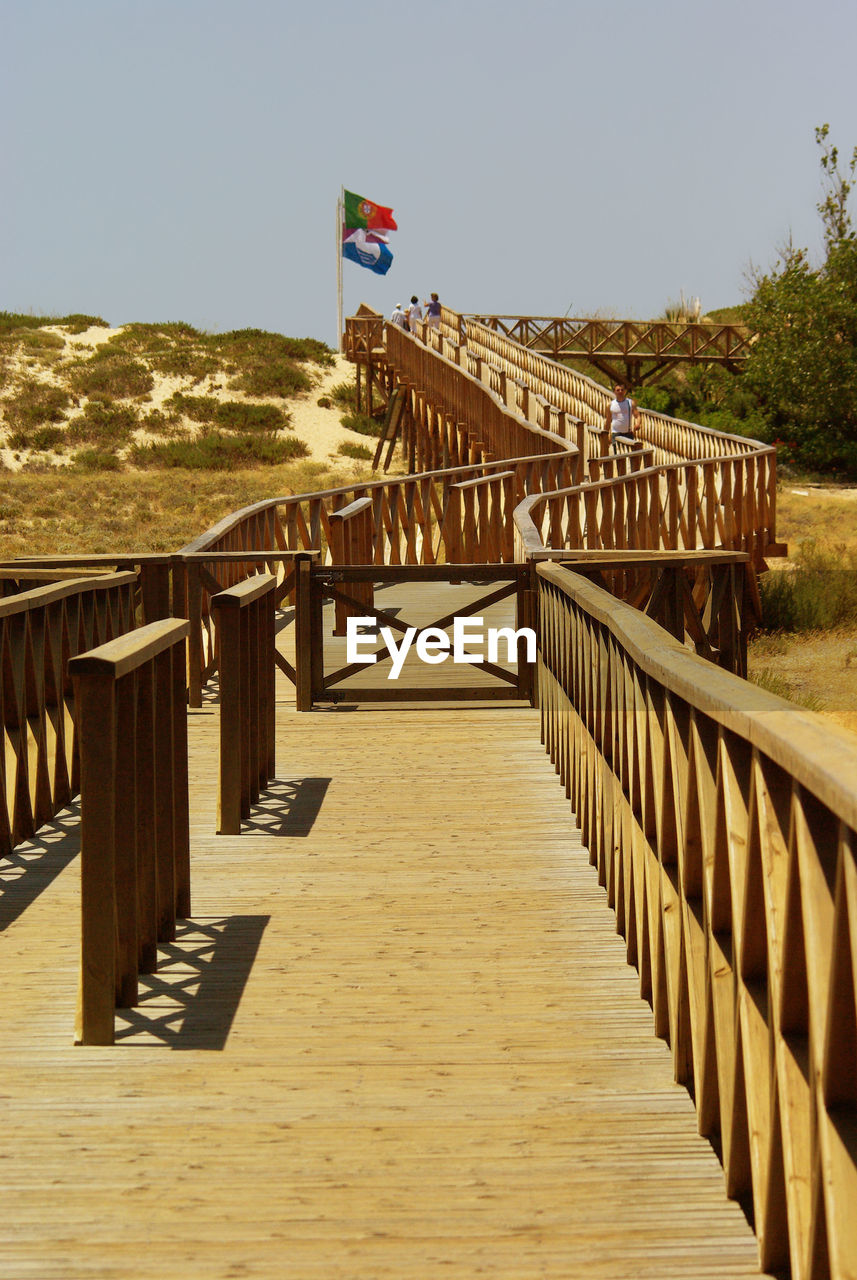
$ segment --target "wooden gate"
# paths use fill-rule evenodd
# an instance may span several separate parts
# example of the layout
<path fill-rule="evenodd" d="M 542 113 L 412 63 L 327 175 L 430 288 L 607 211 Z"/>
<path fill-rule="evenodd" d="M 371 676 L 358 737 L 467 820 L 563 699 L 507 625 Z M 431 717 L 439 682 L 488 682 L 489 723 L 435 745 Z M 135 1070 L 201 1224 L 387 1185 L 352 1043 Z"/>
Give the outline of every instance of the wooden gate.
<path fill-rule="evenodd" d="M 535 629 L 529 567 L 525 565 L 319 566 L 302 559 L 297 564 L 296 605 L 296 662 L 297 710 L 306 712 L 316 703 L 504 700 L 531 700 L 535 644 L 529 654 L 525 628 Z M 497 649 L 507 657 L 490 658 L 487 645 L 470 637 L 454 652 L 456 619 L 474 631 L 482 618 L 486 642 L 495 631 Z M 364 620 L 352 623 L 353 638 L 359 635 L 362 661 L 347 661 L 348 618 Z M 407 655 L 394 677 L 394 655 L 386 640 L 398 647 L 408 643 Z M 418 657 L 415 641 L 428 630 L 424 639 L 436 655 L 430 660 Z M 448 637 L 448 653 L 441 637 Z"/>

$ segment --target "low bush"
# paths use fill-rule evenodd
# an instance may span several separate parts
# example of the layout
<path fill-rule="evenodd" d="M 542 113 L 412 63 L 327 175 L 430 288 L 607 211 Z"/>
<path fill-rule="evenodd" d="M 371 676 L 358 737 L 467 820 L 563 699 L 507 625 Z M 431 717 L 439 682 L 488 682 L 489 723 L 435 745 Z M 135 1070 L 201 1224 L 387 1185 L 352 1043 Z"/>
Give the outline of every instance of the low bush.
<path fill-rule="evenodd" d="M 164 403 L 172 411 L 182 414 L 193 421 L 206 424 L 213 422 L 219 402 L 214 396 L 192 395 L 177 391 Z"/>
<path fill-rule="evenodd" d="M 238 431 L 276 431 L 286 428 L 290 422 L 289 416 L 276 405 L 262 405 L 240 401 L 221 401 L 212 396 L 197 396 L 177 392 L 166 402 L 170 407 L 197 422 L 215 425 L 223 429 Z"/>
<path fill-rule="evenodd" d="M 335 404 L 344 408 L 355 408 L 357 400 L 357 389 L 355 383 L 346 381 L 336 384 L 330 388 L 328 393 L 331 399 Z"/>
<path fill-rule="evenodd" d="M 157 443 L 134 447 L 129 459 L 136 467 L 184 468 L 192 470 L 228 470 L 263 465 L 268 466 L 307 456 L 309 451 L 304 442 L 294 437 L 283 438 L 257 434 L 227 434 L 216 431 L 209 431 L 195 439 Z"/>
<path fill-rule="evenodd" d="M 338 447 L 337 454 L 355 459 L 372 461 L 374 454 L 368 447 L 362 445 L 349 442 L 343 442 Z"/>
<path fill-rule="evenodd" d="M 83 443 L 96 446 L 107 447 L 126 444 L 130 439 L 133 432 L 140 424 L 140 417 L 135 405 L 116 405 L 95 400 L 87 403 L 82 413 L 70 421 L 67 430 L 69 441 L 76 444 Z"/>
<path fill-rule="evenodd" d="M 258 363 L 246 366 L 229 384 L 231 389 L 243 391 L 248 394 L 259 396 L 276 396 L 282 398 L 290 398 L 311 389 L 312 383 L 307 374 L 288 358 L 261 359 Z"/>
<path fill-rule="evenodd" d="M 69 372 L 69 380 L 73 390 L 82 395 L 103 395 L 120 399 L 143 396 L 150 392 L 154 385 L 151 373 L 145 364 L 124 352 L 110 349 L 108 343 L 91 357 L 72 366 Z"/>
<path fill-rule="evenodd" d="M 108 327 L 107 322 L 99 317 L 77 314 L 72 314 L 62 317 L 34 316 L 0 311 L 0 335 L 27 328 L 34 329 L 50 326 L 62 327 L 73 333 L 80 333 L 91 327 Z"/>
<path fill-rule="evenodd" d="M 33 432 L 31 448 L 40 451 L 52 450 L 61 451 L 64 446 L 67 434 L 63 428 L 56 426 L 43 426 Z"/>
<path fill-rule="evenodd" d="M 115 472 L 122 470 L 122 463 L 118 456 L 112 451 L 94 448 L 79 450 L 74 457 L 72 465 L 77 469 L 89 472 Z"/>
<path fill-rule="evenodd" d="M 14 394 L 6 398 L 3 403 L 6 419 L 10 426 L 25 431 L 41 424 L 57 422 L 64 420 L 64 413 L 72 399 L 69 393 L 64 389 L 31 379 L 25 379 L 19 385 Z"/>
<path fill-rule="evenodd" d="M 383 429 L 383 424 L 365 414 L 355 412 L 342 415 L 340 420 L 343 427 L 350 430 L 366 436 L 379 437 Z"/>

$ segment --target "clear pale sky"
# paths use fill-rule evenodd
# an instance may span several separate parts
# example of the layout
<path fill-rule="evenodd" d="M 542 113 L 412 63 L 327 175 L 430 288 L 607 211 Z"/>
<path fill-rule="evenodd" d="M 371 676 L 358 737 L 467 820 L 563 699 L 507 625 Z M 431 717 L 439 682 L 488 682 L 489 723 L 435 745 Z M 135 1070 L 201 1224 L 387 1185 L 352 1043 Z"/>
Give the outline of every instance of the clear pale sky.
<path fill-rule="evenodd" d="M 650 0 L 362 0 L 0 0 L 0 108 L 4 125 L 0 214 L 0 309 L 41 314 L 95 313 L 111 322 L 183 320 L 209 331 L 251 326 L 336 342 L 336 200 L 341 185 L 395 210 L 394 262 L 386 278 L 344 262 L 345 313 L 365 301 L 388 313 L 394 302 L 435 290 L 455 309 L 505 313 L 655 316 L 682 290 L 710 309 L 743 300 L 749 264 L 767 267 L 787 237 L 818 250 L 820 181 L 814 127 L 825 122 L 846 160 L 857 140 L 857 5 L 840 0 Z"/>

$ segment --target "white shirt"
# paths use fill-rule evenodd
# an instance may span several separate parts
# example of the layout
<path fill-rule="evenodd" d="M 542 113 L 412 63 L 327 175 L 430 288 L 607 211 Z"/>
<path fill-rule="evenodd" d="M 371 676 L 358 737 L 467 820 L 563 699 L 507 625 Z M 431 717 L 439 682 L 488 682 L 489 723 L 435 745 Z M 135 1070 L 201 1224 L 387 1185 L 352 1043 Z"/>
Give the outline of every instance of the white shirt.
<path fill-rule="evenodd" d="M 620 402 L 615 399 L 610 402 L 611 424 L 611 434 L 633 435 L 632 418 L 633 401 L 627 397 Z"/>

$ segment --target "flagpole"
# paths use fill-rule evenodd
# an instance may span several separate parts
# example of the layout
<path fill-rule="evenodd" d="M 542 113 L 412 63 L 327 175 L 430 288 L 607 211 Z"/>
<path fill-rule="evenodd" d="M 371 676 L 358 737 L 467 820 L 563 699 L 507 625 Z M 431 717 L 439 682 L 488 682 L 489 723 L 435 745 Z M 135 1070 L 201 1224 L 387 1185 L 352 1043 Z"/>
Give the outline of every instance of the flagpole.
<path fill-rule="evenodd" d="M 342 348 L 343 303 L 342 292 L 342 225 L 344 202 L 344 187 L 340 187 L 340 195 L 337 203 L 336 226 L 337 281 L 337 350 L 341 352 Z"/>

